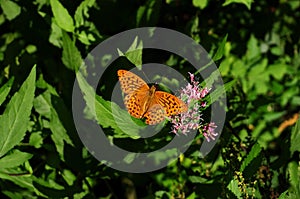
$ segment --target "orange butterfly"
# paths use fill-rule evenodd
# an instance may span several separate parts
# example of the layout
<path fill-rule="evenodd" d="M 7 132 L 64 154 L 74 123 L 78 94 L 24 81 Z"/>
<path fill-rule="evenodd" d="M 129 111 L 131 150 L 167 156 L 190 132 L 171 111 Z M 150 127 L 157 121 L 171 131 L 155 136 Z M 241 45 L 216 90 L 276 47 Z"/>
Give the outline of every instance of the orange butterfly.
<path fill-rule="evenodd" d="M 166 116 L 170 116 L 185 112 L 187 111 L 187 105 L 181 100 L 175 96 L 166 92 L 160 91 L 156 91 L 156 87 L 154 86 L 149 87 L 145 81 L 138 76 L 133 73 L 126 70 L 118 70 L 118 75 L 122 90 L 125 94 L 124 103 L 130 115 L 136 118 L 146 118 L 146 123 L 150 125 L 154 125 L 163 121 Z"/>

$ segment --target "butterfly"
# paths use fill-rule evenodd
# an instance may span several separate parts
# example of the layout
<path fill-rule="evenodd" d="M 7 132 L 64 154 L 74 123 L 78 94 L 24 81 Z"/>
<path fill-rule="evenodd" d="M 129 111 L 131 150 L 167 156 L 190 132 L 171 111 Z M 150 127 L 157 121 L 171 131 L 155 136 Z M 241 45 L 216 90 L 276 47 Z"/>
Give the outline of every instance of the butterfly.
<path fill-rule="evenodd" d="M 120 82 L 121 88 L 125 95 L 124 99 L 124 103 L 126 108 L 130 115 L 136 118 L 145 118 L 146 124 L 150 125 L 154 125 L 159 123 L 163 121 L 166 117 L 179 114 L 187 111 L 187 106 L 182 100 L 171 94 L 166 92 L 161 91 L 157 91 L 155 86 L 153 84 L 150 88 L 144 80 L 135 74 L 129 71 L 123 69 L 117 71 L 118 77 Z"/>

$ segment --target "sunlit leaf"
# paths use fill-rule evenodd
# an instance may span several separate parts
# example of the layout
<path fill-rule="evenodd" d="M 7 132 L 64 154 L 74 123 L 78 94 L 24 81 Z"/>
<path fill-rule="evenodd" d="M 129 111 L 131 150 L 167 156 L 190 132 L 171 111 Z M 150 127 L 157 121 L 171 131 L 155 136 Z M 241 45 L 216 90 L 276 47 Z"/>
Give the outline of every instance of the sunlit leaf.
<path fill-rule="evenodd" d="M 30 114 L 33 103 L 35 88 L 36 71 L 36 67 L 34 66 L 31 71 L 28 77 L 22 85 L 18 92 L 15 93 L 8 104 L 0 120 L 0 157 L 7 153 L 11 149 L 18 144 L 24 137 L 26 132 Z"/>
<path fill-rule="evenodd" d="M 56 22 L 59 27 L 68 32 L 73 32 L 74 30 L 74 23 L 72 18 L 69 14 L 67 9 L 63 7 L 63 5 L 57 0 L 50 0 L 50 3 L 53 14 Z"/>

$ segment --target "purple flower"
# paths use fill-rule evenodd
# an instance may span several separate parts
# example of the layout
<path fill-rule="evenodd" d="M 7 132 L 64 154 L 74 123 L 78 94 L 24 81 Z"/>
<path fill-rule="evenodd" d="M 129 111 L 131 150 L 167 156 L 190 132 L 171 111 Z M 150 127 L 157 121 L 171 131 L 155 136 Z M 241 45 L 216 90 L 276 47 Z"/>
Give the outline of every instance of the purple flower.
<path fill-rule="evenodd" d="M 203 120 L 202 115 L 202 111 L 207 105 L 203 98 L 208 94 L 211 89 L 206 88 L 202 88 L 199 86 L 199 82 L 195 80 L 194 74 L 189 73 L 191 81 L 186 87 L 181 90 L 180 98 L 186 103 L 188 107 L 188 111 L 171 117 L 171 122 L 173 123 L 172 130 L 173 133 L 178 134 L 179 132 L 186 135 L 189 131 L 198 129 L 201 133 L 202 132 L 207 141 L 214 140 L 218 134 L 214 131 L 217 126 L 213 122 L 208 124 L 202 124 Z"/>

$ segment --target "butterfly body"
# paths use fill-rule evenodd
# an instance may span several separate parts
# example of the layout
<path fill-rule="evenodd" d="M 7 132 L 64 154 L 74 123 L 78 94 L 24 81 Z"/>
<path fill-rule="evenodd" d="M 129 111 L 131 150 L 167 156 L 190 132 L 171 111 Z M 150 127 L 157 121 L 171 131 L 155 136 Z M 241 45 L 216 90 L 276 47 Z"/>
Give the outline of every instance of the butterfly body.
<path fill-rule="evenodd" d="M 139 118 L 146 118 L 146 124 L 153 125 L 159 123 L 164 120 L 166 116 L 175 115 L 187 111 L 187 107 L 183 101 L 179 99 L 175 96 L 166 92 L 160 91 L 156 91 L 156 87 L 154 86 L 149 87 L 145 81 L 138 76 L 131 72 L 124 70 L 118 70 L 119 81 L 120 81 L 122 91 L 125 93 L 124 103 L 128 111 L 133 117 Z"/>

